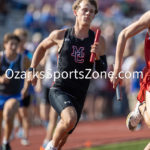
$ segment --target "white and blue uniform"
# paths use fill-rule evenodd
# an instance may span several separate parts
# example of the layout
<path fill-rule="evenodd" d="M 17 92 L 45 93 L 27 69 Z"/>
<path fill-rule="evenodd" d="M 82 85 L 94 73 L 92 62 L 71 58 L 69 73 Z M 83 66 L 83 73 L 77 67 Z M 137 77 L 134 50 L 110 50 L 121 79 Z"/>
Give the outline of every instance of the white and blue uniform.
<path fill-rule="evenodd" d="M 45 77 L 42 82 L 43 86 L 43 90 L 42 91 L 43 97 L 41 102 L 46 104 L 50 104 L 49 99 L 49 90 L 52 85 L 54 81 L 54 78 L 53 73 L 57 71 L 58 70 L 57 67 L 57 46 L 53 46 L 50 50 L 50 52 L 47 59 L 46 58 L 45 73 Z M 51 75 L 53 76 L 50 76 Z"/>
<path fill-rule="evenodd" d="M 12 71 L 9 72 L 9 76 L 12 76 L 12 78 L 8 80 L 10 81 L 7 83 L 5 83 L 1 84 L 0 82 L 0 110 L 2 110 L 6 101 L 11 98 L 14 98 L 18 100 L 19 102 L 21 99 L 21 95 L 22 83 L 22 79 L 20 78 L 21 72 L 22 70 L 23 72 L 22 61 L 22 57 L 23 59 L 22 55 L 18 54 L 15 60 L 13 61 L 9 61 L 6 57 L 4 52 L 2 55 L 2 56 L 0 64 L 0 75 L 1 77 L 5 73 L 7 69 L 11 69 Z M 14 71 L 18 71 L 20 73 L 16 76 L 18 76 L 18 79 L 15 79 L 15 77 L 17 73 Z M 13 71 L 13 75 L 12 73 Z"/>

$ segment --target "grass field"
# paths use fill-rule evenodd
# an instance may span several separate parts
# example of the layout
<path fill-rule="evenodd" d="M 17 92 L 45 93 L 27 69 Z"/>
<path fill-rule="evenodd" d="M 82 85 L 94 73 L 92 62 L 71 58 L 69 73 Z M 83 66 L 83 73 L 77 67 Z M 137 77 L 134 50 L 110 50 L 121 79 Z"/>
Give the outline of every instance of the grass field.
<path fill-rule="evenodd" d="M 116 144 L 111 144 L 103 146 L 97 147 L 89 148 L 79 149 L 82 150 L 144 150 L 144 147 L 150 142 L 150 138 L 149 140 L 147 139 L 145 140 L 141 140 L 129 142 L 120 143 Z"/>

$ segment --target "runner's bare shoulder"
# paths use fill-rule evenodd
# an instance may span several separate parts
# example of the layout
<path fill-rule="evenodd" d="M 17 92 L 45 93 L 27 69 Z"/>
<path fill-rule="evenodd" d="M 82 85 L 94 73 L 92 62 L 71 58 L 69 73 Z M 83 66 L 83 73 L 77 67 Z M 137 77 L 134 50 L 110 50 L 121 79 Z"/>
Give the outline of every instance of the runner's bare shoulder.
<path fill-rule="evenodd" d="M 58 45 L 58 47 L 62 44 L 59 44 L 63 41 L 66 29 L 62 29 L 64 30 L 55 30 L 50 33 L 50 35 L 41 42 L 42 48 L 43 46 L 46 50 L 47 49 L 55 45 Z"/>
<path fill-rule="evenodd" d="M 60 30 L 55 30 L 52 32 L 51 32 L 50 36 L 52 40 L 55 40 L 55 42 L 59 41 L 64 39 L 64 34 L 65 36 L 66 29 L 62 29 Z"/>
<path fill-rule="evenodd" d="M 147 12 L 143 14 L 139 20 L 139 22 L 143 24 L 148 28 L 150 28 L 150 11 L 147 11 Z"/>

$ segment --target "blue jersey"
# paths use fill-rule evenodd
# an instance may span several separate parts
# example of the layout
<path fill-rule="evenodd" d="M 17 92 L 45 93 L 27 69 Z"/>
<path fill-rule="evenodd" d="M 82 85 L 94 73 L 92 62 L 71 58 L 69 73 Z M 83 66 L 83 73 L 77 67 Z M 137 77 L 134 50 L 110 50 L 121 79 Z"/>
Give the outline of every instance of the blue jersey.
<path fill-rule="evenodd" d="M 19 93 L 21 91 L 22 85 L 21 87 L 22 79 L 20 77 L 22 69 L 22 57 L 23 59 L 22 55 L 18 54 L 15 60 L 14 61 L 10 61 L 6 58 L 5 53 L 3 53 L 2 58 L 0 64 L 1 68 L 0 66 L 0 75 L 1 77 L 5 73 L 7 69 L 11 69 L 12 71 L 6 73 L 8 73 L 7 75 L 12 77 L 13 78 L 9 79 L 9 82 L 7 83 L 5 83 L 1 84 L 0 82 L 0 95 L 13 95 Z M 17 76 L 17 79 L 14 78 Z M 13 76 L 12 74 L 13 72 Z"/>

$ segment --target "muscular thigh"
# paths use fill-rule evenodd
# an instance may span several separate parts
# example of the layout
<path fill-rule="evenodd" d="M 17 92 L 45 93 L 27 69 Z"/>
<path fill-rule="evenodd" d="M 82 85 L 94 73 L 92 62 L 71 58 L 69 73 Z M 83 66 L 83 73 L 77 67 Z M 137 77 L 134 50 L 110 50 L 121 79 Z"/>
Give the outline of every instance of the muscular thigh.
<path fill-rule="evenodd" d="M 59 115 L 61 114 L 62 110 L 66 108 L 67 107 L 71 106 L 75 107 L 74 106 L 72 102 L 73 97 L 65 92 L 61 90 L 56 88 L 54 88 L 50 89 L 50 91 L 49 96 L 50 102 L 53 107 L 57 112 Z"/>
<path fill-rule="evenodd" d="M 80 114 L 82 110 L 84 102 L 84 99 L 82 98 L 78 98 L 60 89 L 55 88 L 51 88 L 53 89 L 50 89 L 49 97 L 51 105 L 52 105 L 59 115 L 60 115 L 60 114 L 62 111 L 63 110 L 67 107 L 71 106 L 74 107 L 78 115 L 80 116 Z"/>
<path fill-rule="evenodd" d="M 76 124 L 77 120 L 77 112 L 75 108 L 75 107 L 70 106 L 68 107 L 63 110 L 62 110 L 61 114 L 61 118 L 66 119 L 73 119 L 75 122 Z"/>
<path fill-rule="evenodd" d="M 51 89 L 50 90 L 49 96 L 50 102 L 51 104 L 58 114 L 60 115 L 63 110 L 68 111 L 70 112 L 65 114 L 67 114 L 72 115 L 76 114 L 72 111 L 75 111 L 76 112 L 77 118 L 76 126 L 80 118 L 82 111 L 85 98 L 83 95 L 81 98 L 77 97 L 75 97 L 66 92 L 62 91 L 61 89 L 53 88 Z M 70 133 L 73 133 L 71 132 L 75 129 L 73 129 Z M 73 107 L 74 109 L 71 108 Z M 70 109 L 65 109 L 68 108 Z"/>

